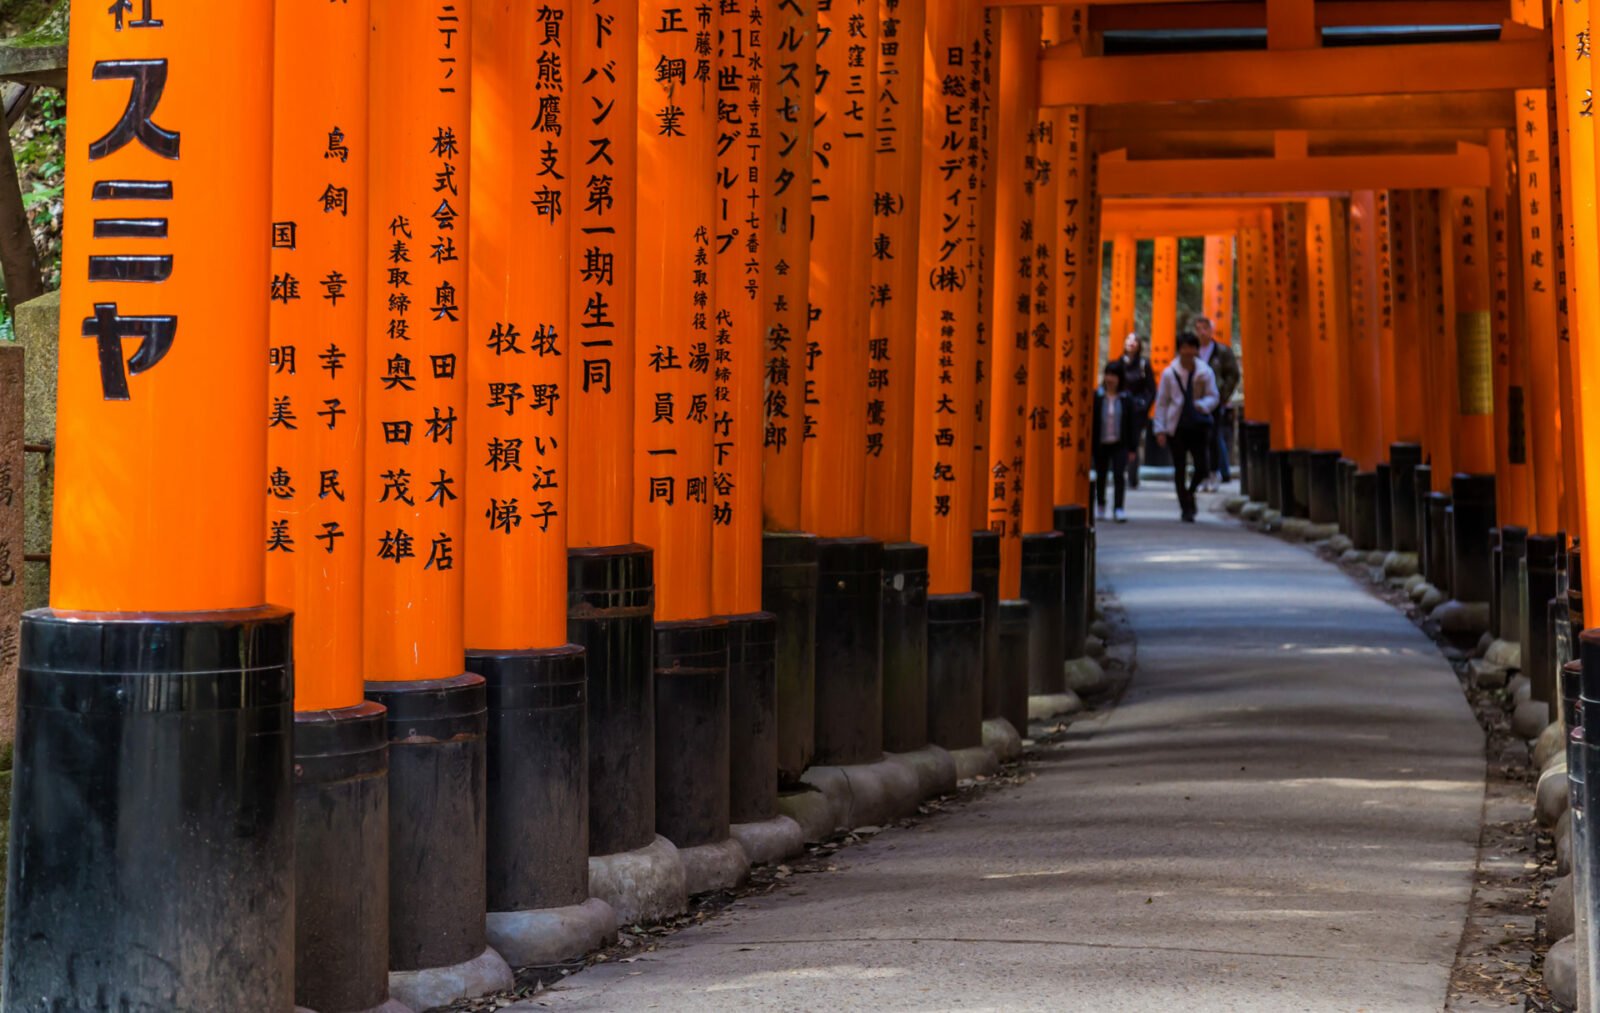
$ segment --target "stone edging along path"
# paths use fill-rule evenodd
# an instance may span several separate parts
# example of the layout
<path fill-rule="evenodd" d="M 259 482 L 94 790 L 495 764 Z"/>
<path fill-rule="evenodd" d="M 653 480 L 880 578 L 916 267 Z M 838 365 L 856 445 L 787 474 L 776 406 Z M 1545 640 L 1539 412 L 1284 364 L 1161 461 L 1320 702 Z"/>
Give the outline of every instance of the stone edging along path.
<path fill-rule="evenodd" d="M 1567 831 L 1567 820 L 1548 799 L 1540 806 L 1538 789 L 1542 770 L 1560 750 L 1559 733 L 1544 733 L 1532 743 L 1514 731 L 1512 716 L 1526 695 L 1526 678 L 1485 661 L 1483 645 L 1455 643 L 1405 590 L 1337 537 L 1308 542 L 1246 518 L 1258 517 L 1241 496 L 1213 496 L 1210 508 L 1219 515 L 1232 515 L 1242 526 L 1302 545 L 1403 614 L 1436 644 L 1442 657 L 1450 663 L 1485 734 L 1486 789 L 1480 830 L 1474 888 L 1444 1007 L 1447 1013 L 1487 1010 L 1563 1011 L 1571 1009 L 1571 971 L 1551 973 L 1554 983 L 1546 981 L 1547 957 L 1552 943 L 1572 933 L 1571 883 L 1565 850 L 1555 844 Z"/>
<path fill-rule="evenodd" d="M 714 919 L 749 898 L 781 892 L 810 876 L 841 872 L 840 860 L 851 848 L 869 841 L 886 830 L 935 822 L 981 804 L 996 789 L 1013 788 L 1033 780 L 1029 762 L 1047 752 L 1070 749 L 1084 737 L 1084 726 L 1102 722 L 1122 697 L 1136 669 L 1136 642 L 1130 625 L 1112 589 L 1101 586 L 1096 597 L 1096 619 L 1091 628 L 1090 649 L 1106 676 L 1101 686 L 1081 693 L 1083 709 L 1045 721 L 1031 720 L 1022 758 L 1006 763 L 992 776 L 979 776 L 959 782 L 955 793 L 926 800 L 914 816 L 880 825 L 857 827 L 807 847 L 803 855 L 778 863 L 752 866 L 749 882 L 735 889 L 718 890 L 692 897 L 687 913 L 657 924 L 623 926 L 614 945 L 561 964 L 517 968 L 514 989 L 462 1000 L 434 1009 L 431 1013 L 483 1013 L 530 1001 L 588 967 L 604 963 L 631 962 L 656 950 L 676 931 Z"/>

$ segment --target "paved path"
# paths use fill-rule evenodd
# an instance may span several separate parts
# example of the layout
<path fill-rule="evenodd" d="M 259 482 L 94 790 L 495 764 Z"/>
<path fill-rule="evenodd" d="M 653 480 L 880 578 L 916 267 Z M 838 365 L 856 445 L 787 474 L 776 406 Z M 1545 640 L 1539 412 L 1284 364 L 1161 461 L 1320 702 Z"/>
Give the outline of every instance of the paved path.
<path fill-rule="evenodd" d="M 1137 493 L 1130 525 L 1102 527 L 1100 566 L 1123 600 L 1139 640 L 1139 668 L 1128 694 L 1112 714 L 1080 726 L 1082 739 L 1034 764 L 1039 778 L 916 829 L 890 832 L 841 854 L 841 872 L 804 877 L 801 885 L 738 906 L 634 963 L 593 968 L 537 1002 L 557 1010 L 779 1010 L 1390 1011 L 1439 1010 L 1466 913 L 1483 790 L 1482 737 L 1449 669 L 1412 625 L 1309 552 L 1213 519 L 1181 526 L 1169 491 Z"/>

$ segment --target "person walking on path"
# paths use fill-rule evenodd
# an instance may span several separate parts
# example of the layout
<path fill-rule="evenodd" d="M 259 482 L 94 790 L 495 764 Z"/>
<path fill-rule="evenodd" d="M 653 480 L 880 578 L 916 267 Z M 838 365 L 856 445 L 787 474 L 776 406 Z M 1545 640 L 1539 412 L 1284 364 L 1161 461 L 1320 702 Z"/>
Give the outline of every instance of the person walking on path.
<path fill-rule="evenodd" d="M 1126 522 L 1125 504 L 1127 467 L 1139 427 L 1132 399 L 1121 387 L 1121 373 L 1115 362 L 1105 367 L 1102 386 L 1095 391 L 1092 433 L 1092 451 L 1096 478 L 1095 491 L 1099 517 L 1105 519 L 1107 507 L 1107 481 L 1109 472 L 1114 485 L 1114 516 L 1117 523 Z"/>
<path fill-rule="evenodd" d="M 1164 370 L 1159 385 L 1154 415 L 1154 430 L 1158 443 L 1171 449 L 1174 479 L 1183 521 L 1193 523 L 1196 516 L 1195 493 L 1207 476 L 1209 451 L 1214 437 L 1213 413 L 1219 402 L 1216 375 L 1199 357 L 1200 339 L 1192 333 L 1187 332 L 1178 336 L 1176 343 L 1178 358 Z M 1186 476 L 1188 460 L 1192 456 L 1194 463 L 1193 477 Z"/>
<path fill-rule="evenodd" d="M 1128 448 L 1126 464 L 1132 467 L 1128 477 L 1128 485 L 1136 490 L 1139 486 L 1139 466 L 1138 461 L 1143 433 L 1156 393 L 1156 382 L 1149 360 L 1143 355 L 1142 342 L 1137 333 L 1130 333 L 1125 338 L 1123 354 L 1110 365 L 1118 370 L 1121 388 L 1128 396 L 1132 410 L 1130 418 L 1132 425 L 1125 442 Z"/>
<path fill-rule="evenodd" d="M 1220 402 L 1214 414 L 1213 439 L 1211 450 L 1211 470 L 1205 485 L 1206 491 L 1215 491 L 1220 484 L 1231 481 L 1228 440 L 1231 417 L 1231 401 L 1242 379 L 1241 370 L 1236 356 L 1230 347 L 1215 340 L 1214 323 L 1207 317 L 1200 317 L 1193 322 L 1193 331 L 1201 342 L 1199 357 L 1215 374 Z"/>

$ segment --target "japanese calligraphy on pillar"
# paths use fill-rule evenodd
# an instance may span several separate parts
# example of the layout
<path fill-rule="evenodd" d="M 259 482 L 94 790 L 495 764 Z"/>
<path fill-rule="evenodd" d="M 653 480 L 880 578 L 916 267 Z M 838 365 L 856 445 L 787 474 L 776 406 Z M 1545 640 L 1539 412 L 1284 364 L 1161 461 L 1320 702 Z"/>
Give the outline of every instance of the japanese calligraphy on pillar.
<path fill-rule="evenodd" d="M 1055 109 L 1056 156 L 1053 175 L 1056 189 L 1055 227 L 1058 282 L 1053 292 L 1055 353 L 1049 377 L 1053 407 L 1049 427 L 1053 450 L 1051 506 L 1078 502 L 1090 463 L 1088 442 L 1093 383 L 1092 369 L 1098 346 L 1099 274 L 1101 246 L 1093 213 L 1093 157 L 1088 148 L 1086 106 L 1071 106 Z M 1038 501 L 1030 494 L 1026 510 L 1028 531 L 1035 530 L 1032 510 Z M 1127 335 L 1111 335 L 1110 355 L 1121 355 L 1120 343 Z"/>
<path fill-rule="evenodd" d="M 1032 533 L 1053 530 L 1055 450 L 1054 404 L 1057 393 L 1055 379 L 1057 329 L 1063 324 L 1063 311 L 1057 307 L 1064 297 L 1060 260 L 1066 253 L 1059 221 L 1064 174 L 1069 167 L 1057 156 L 1066 149 L 1064 112 L 1076 113 L 1076 107 L 1068 111 L 1057 109 L 1041 110 L 1036 131 L 1038 146 L 1035 154 L 1033 280 L 1029 297 L 1030 320 L 1027 333 L 1026 376 L 1022 417 L 1023 458 L 1026 473 L 1018 520 L 1022 532 Z"/>
<path fill-rule="evenodd" d="M 642 326 L 635 355 L 638 377 L 635 424 L 635 539 L 653 548 L 660 587 L 656 619 L 666 621 L 711 616 L 711 558 L 714 407 L 712 403 L 715 330 L 716 147 L 718 94 L 715 69 L 716 8 L 709 0 L 685 6 L 672 0 L 650 0 L 640 5 L 638 144 L 640 203 L 651 210 L 638 221 L 637 309 Z"/>
<path fill-rule="evenodd" d="M 1204 253 L 1202 306 L 1204 315 L 1212 320 L 1217 340 L 1225 344 L 1232 344 L 1233 334 L 1234 235 L 1209 235 L 1204 238 Z"/>
<path fill-rule="evenodd" d="M 978 263 L 979 177 L 978 152 L 981 112 L 976 103 L 975 56 L 982 53 L 982 12 L 964 0 L 930 0 L 928 20 L 928 61 L 923 73 L 923 196 L 919 232 L 918 344 L 912 518 L 912 538 L 930 547 L 930 593 L 962 593 L 970 589 L 973 476 L 966 471 L 973 462 Z"/>
<path fill-rule="evenodd" d="M 1484 214 L 1487 196 L 1483 190 L 1456 189 L 1448 192 L 1454 243 L 1454 337 L 1457 360 L 1458 410 L 1461 415 L 1487 415 L 1493 412 L 1493 334 L 1490 281 Z"/>
<path fill-rule="evenodd" d="M 268 428 L 266 554 L 268 599 L 296 610 L 296 704 L 301 710 L 353 706 L 362 700 L 361 667 L 363 411 L 367 334 L 367 54 L 370 29 L 368 4 L 330 5 L 313 0 L 281 0 L 276 9 L 280 40 L 274 95 L 276 104 L 268 373 L 272 412 Z"/>
<path fill-rule="evenodd" d="M 764 234 L 767 224 L 766 154 L 768 29 L 762 0 L 721 0 L 716 73 L 716 225 L 714 253 L 716 302 L 712 363 L 713 456 L 712 460 L 714 611 L 719 614 L 745 614 L 761 610 L 762 373 L 765 347 L 763 294 Z"/>
<path fill-rule="evenodd" d="M 763 510 L 767 529 L 785 531 L 801 529 L 801 488 L 807 360 L 813 161 L 813 126 L 815 118 L 818 18 L 815 0 L 778 0 L 768 27 L 772 40 L 767 66 L 766 188 L 768 221 L 761 290 L 766 340 L 763 370 Z"/>
<path fill-rule="evenodd" d="M 990 330 L 993 318 L 992 304 L 998 265 L 988 224 L 996 220 L 999 120 L 998 79 L 994 72 L 1002 12 L 986 7 L 981 14 L 979 30 L 966 70 L 973 85 L 973 102 L 979 118 L 975 159 L 978 193 L 976 262 L 977 276 L 977 308 L 974 411 L 971 447 L 973 461 L 969 470 L 971 493 L 966 499 L 969 505 L 972 531 L 984 530 L 988 527 L 989 407 L 992 380 Z"/>
<path fill-rule="evenodd" d="M 1495 445 L 1502 472 L 1510 465 L 1527 463 L 1523 405 L 1523 387 L 1525 368 L 1525 346 L 1520 315 L 1513 323 L 1513 249 L 1520 241 L 1520 235 L 1514 238 L 1516 209 L 1510 202 L 1510 190 L 1514 184 L 1507 130 L 1490 134 L 1491 185 L 1487 191 L 1487 229 L 1493 349 L 1493 402 L 1500 407 L 1501 421 L 1495 428 Z M 1519 520 L 1526 505 L 1526 484 L 1513 481 L 1516 488 L 1508 489 L 1505 506 L 1516 510 Z M 1518 340 L 1514 352 L 1512 331 L 1515 326 Z"/>
<path fill-rule="evenodd" d="M 1040 136 L 1042 121 L 1030 98 L 1036 90 L 1040 19 L 1036 10 L 1012 9 L 1000 11 L 998 113 L 993 156 L 996 161 L 994 215 L 984 220 L 987 255 L 994 267 L 988 305 L 983 307 L 989 326 L 987 418 L 978 424 L 987 430 L 983 497 L 986 502 L 985 527 L 1000 537 L 1002 599 L 1020 595 L 1021 517 L 1024 482 L 1024 431 L 1035 278 L 1041 276 L 1035 264 L 1035 247 L 1043 236 L 1035 227 L 1036 195 L 1043 174 L 1047 181 L 1050 159 L 1037 156 L 1053 144 L 1053 122 L 1049 141 Z"/>
<path fill-rule="evenodd" d="M 568 216 L 571 233 L 569 338 L 565 354 L 567 407 L 582 423 L 569 431 L 568 539 L 572 545 L 589 547 L 625 544 L 633 540 L 634 401 L 635 397 L 635 234 L 638 172 L 637 145 L 639 6 L 636 0 L 573 0 L 570 34 L 571 69 L 566 80 L 570 96 L 571 206 Z"/>
<path fill-rule="evenodd" d="M 873 172 L 873 223 L 866 426 L 866 533 L 891 543 L 909 538 L 908 494 L 911 478 L 912 423 L 917 297 L 917 237 L 921 176 L 922 130 L 921 97 L 927 0 L 878 0 L 879 26 Z"/>
<path fill-rule="evenodd" d="M 1560 526 L 1561 476 L 1561 439 L 1555 423 L 1559 402 L 1557 363 L 1561 349 L 1557 302 L 1565 296 L 1564 285 L 1555 275 L 1557 236 L 1553 214 L 1559 207 L 1551 145 L 1551 95 L 1548 89 L 1518 91 L 1515 96 L 1517 124 L 1512 136 L 1520 244 L 1521 294 L 1529 364 L 1526 396 L 1536 487 L 1535 505 L 1537 531 L 1554 531 Z"/>
<path fill-rule="evenodd" d="M 810 307 L 805 349 L 805 373 L 802 526 L 822 536 L 858 535 L 862 530 L 864 504 L 867 380 L 871 307 L 862 282 L 870 276 L 872 231 L 872 187 L 879 22 L 876 0 L 820 0 L 811 212 Z"/>
<path fill-rule="evenodd" d="M 386 171 L 372 174 L 369 251 L 365 506 L 366 671 L 369 679 L 443 678 L 458 675 L 462 667 L 462 553 L 467 444 L 463 414 L 466 405 L 468 144 L 471 26 L 466 3 L 437 1 L 417 6 L 373 5 L 372 93 L 406 114 L 372 117 L 372 157 Z M 300 424 L 347 425 L 348 406 L 321 403 Z M 324 214 L 342 213 L 331 199 Z"/>
<path fill-rule="evenodd" d="M 1158 378 L 1176 356 L 1176 333 L 1178 242 L 1176 238 L 1168 236 L 1155 239 L 1153 255 L 1151 305 L 1150 362 L 1155 374 Z"/>
<path fill-rule="evenodd" d="M 1124 234 L 1115 236 L 1112 243 L 1110 302 L 1110 315 L 1109 349 L 1113 356 L 1120 354 L 1121 346 L 1127 335 L 1135 331 L 1136 269 L 1137 243 L 1133 237 Z M 1153 355 L 1153 350 L 1147 347 L 1147 352 Z"/>
<path fill-rule="evenodd" d="M 571 0 L 542 0 L 536 3 L 477 7 L 472 72 L 473 131 L 469 259 L 472 299 L 468 311 L 465 510 L 466 645 L 473 650 L 521 650 L 566 644 L 567 425 L 570 342 L 569 260 L 573 177 L 570 84 L 574 23 Z"/>
<path fill-rule="evenodd" d="M 56 608 L 113 611 L 197 610 L 259 606 L 263 599 L 265 514 L 263 414 L 269 404 L 261 351 L 267 344 L 268 212 L 271 101 L 273 8 L 257 4 L 238 10 L 151 0 L 142 3 L 80 4 L 71 12 L 69 85 L 74 104 L 67 135 L 63 276 L 51 602 Z M 227 116 L 195 115 L 214 94 L 230 96 Z M 196 492 L 195 462 L 209 462 L 203 493 Z"/>

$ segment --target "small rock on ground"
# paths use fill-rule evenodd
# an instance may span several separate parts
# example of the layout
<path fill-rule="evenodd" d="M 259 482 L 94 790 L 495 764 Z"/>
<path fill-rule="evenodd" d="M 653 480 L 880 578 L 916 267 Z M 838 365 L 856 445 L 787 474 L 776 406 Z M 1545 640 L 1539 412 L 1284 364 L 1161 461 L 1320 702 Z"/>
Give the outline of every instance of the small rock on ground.
<path fill-rule="evenodd" d="M 1535 815 L 1540 825 L 1553 828 L 1563 813 L 1567 811 L 1569 799 L 1568 772 L 1564 760 L 1547 768 L 1540 774 L 1536 790 Z"/>

